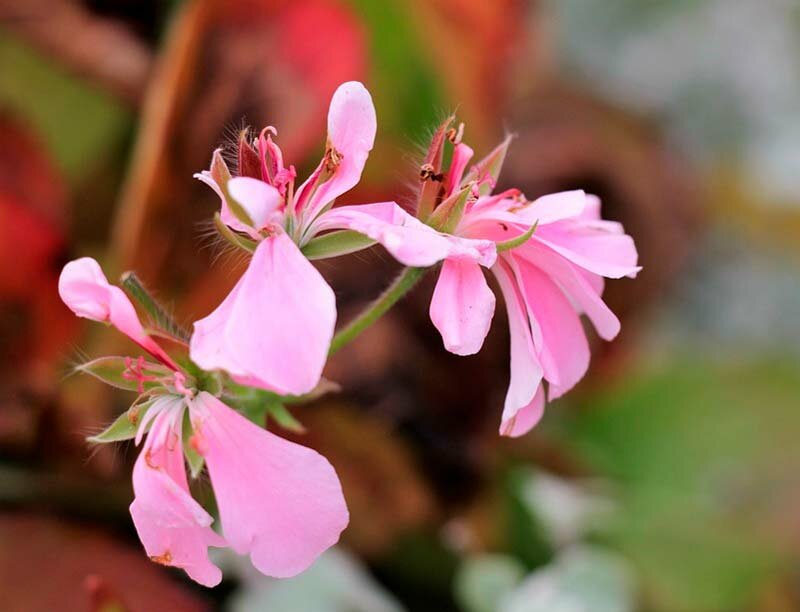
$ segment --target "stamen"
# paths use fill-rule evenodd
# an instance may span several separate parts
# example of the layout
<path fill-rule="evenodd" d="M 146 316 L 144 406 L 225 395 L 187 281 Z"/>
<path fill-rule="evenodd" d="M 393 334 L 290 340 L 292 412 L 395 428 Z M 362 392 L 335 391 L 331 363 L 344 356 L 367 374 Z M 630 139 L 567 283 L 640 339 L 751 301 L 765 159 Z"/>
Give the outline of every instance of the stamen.
<path fill-rule="evenodd" d="M 135 361 L 129 357 L 125 358 L 126 369 L 122 372 L 122 378 L 131 381 L 136 381 L 137 385 L 137 390 L 140 394 L 144 392 L 144 383 L 156 381 L 158 377 L 152 376 L 148 376 L 144 374 L 144 358 L 140 355 Z"/>

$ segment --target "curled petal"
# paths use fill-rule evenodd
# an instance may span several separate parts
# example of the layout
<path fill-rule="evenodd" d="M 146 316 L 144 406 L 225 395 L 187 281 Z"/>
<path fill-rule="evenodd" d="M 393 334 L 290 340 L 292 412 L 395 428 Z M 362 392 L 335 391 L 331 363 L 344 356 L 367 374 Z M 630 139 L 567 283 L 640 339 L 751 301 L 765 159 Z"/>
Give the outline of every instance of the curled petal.
<path fill-rule="evenodd" d="M 530 403 L 518 410 L 514 417 L 503 422 L 501 426 L 501 434 L 510 437 L 519 437 L 529 432 L 540 420 L 543 415 L 545 406 L 545 397 L 544 388 L 540 385 Z"/>
<path fill-rule="evenodd" d="M 498 281 L 505 300 L 509 323 L 511 356 L 510 369 L 510 381 L 503 412 L 500 433 L 509 436 L 515 429 L 514 425 L 519 413 L 533 402 L 535 396 L 540 389 L 543 376 L 543 369 L 538 359 L 535 348 L 524 300 L 513 276 L 513 272 L 501 257 L 492 269 Z"/>
<path fill-rule="evenodd" d="M 333 292 L 319 273 L 286 234 L 279 232 L 263 240 L 258 244 L 247 270 L 231 292 L 215 311 L 195 324 L 190 344 L 190 356 L 203 369 L 224 369 L 239 382 L 286 394 L 297 395 L 310 392 L 319 382 L 334 329 L 336 316 L 335 298 Z"/>
<path fill-rule="evenodd" d="M 91 258 L 85 257 L 70 262 L 65 265 L 60 276 L 58 288 L 61 299 L 77 316 L 97 321 L 109 323 L 171 368 L 177 369 L 176 365 L 166 353 L 145 331 L 130 300 L 120 288 L 109 284 L 97 261 Z"/>
<path fill-rule="evenodd" d="M 598 285 L 589 281 L 580 269 L 558 253 L 538 241 L 535 237 L 514 252 L 515 256 L 528 261 L 539 268 L 553 279 L 562 289 L 581 313 L 586 314 L 593 324 L 601 338 L 608 340 L 612 339 L 620 332 L 620 324 L 619 320 L 603 301 L 597 291 Z"/>
<path fill-rule="evenodd" d="M 588 369 L 590 358 L 590 348 L 578 314 L 568 299 L 550 277 L 528 261 L 511 256 L 509 258 L 524 300 L 532 326 L 538 329 L 538 340 L 534 334 L 534 341 L 544 372 L 544 377 L 549 381 L 549 399 L 551 400 L 564 394 L 582 379 Z"/>
<path fill-rule="evenodd" d="M 324 231 L 336 229 L 349 229 L 363 234 L 380 243 L 399 261 L 407 266 L 426 267 L 448 258 L 469 260 L 488 267 L 495 263 L 496 251 L 493 242 L 486 240 L 475 240 L 439 233 L 404 211 L 394 201 L 360 205 L 334 207 L 320 216 L 309 233 L 314 234 Z"/>
<path fill-rule="evenodd" d="M 587 203 L 587 196 L 583 190 L 574 190 L 545 195 L 538 198 L 530 204 L 521 209 L 517 214 L 527 223 L 537 223 L 542 226 L 564 219 L 575 217 L 582 214 Z"/>
<path fill-rule="evenodd" d="M 227 542 L 240 554 L 249 554 L 254 566 L 264 574 L 280 578 L 294 576 L 309 567 L 321 553 L 337 542 L 349 519 L 348 513 L 338 477 L 329 462 L 315 451 L 283 439 L 259 427 L 206 392 L 201 392 L 192 403 L 192 416 L 196 433 L 203 440 L 196 445 L 202 450 L 214 489 Z"/>
<path fill-rule="evenodd" d="M 447 259 L 443 265 L 433 295 L 430 307 L 430 317 L 435 326 L 440 331 L 446 350 L 459 355 L 471 355 L 479 351 L 489 330 L 495 307 L 495 297 L 488 285 L 480 266 L 473 262 Z"/>
<path fill-rule="evenodd" d="M 208 558 L 208 546 L 222 547 L 226 545 L 224 540 L 210 528 L 213 518 L 191 497 L 188 489 L 182 451 L 180 427 L 171 421 L 169 412 L 162 412 L 156 418 L 145 445 L 136 462 L 133 473 L 133 485 L 135 498 L 130 507 L 130 512 L 139 537 L 147 553 L 153 561 L 183 569 L 192 579 L 205 586 L 212 587 L 221 582 L 221 572 Z"/>
<path fill-rule="evenodd" d="M 282 202 L 282 197 L 276 188 L 263 181 L 248 177 L 234 177 L 228 183 L 228 192 L 241 206 L 253 222 L 253 229 L 260 230 L 269 224 L 278 210 Z"/>
<path fill-rule="evenodd" d="M 231 209 L 231 205 L 228 201 L 228 184 L 231 179 L 231 174 L 223 158 L 221 149 L 216 149 L 213 154 L 210 169 L 194 174 L 194 177 L 207 185 L 213 189 L 220 199 L 221 204 L 220 217 L 224 224 L 233 229 L 245 233 L 250 233 L 252 229 L 238 218 Z"/>
<path fill-rule="evenodd" d="M 344 83 L 335 91 L 330 104 L 328 116 L 328 148 L 326 156 L 317 172 L 301 186 L 298 192 L 298 201 L 306 218 L 311 220 L 328 204 L 344 193 L 353 188 L 359 181 L 368 156 L 373 146 L 377 127 L 375 109 L 370 95 L 366 88 L 359 82 L 352 81 Z M 331 173 L 329 178 L 321 178 L 327 173 Z M 313 195 L 309 192 L 315 189 Z"/>

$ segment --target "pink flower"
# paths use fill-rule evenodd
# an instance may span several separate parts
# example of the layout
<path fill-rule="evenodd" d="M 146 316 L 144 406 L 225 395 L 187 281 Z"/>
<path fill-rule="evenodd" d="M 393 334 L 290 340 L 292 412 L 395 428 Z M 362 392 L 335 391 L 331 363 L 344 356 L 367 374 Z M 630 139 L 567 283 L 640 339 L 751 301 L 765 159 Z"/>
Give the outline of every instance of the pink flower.
<path fill-rule="evenodd" d="M 139 427 L 141 433 L 150 425 L 145 444 L 134 469 L 133 480 L 135 497 L 130 509 L 137 531 L 147 553 L 153 561 L 184 569 L 191 578 L 206 586 L 215 586 L 221 579 L 221 571 L 208 560 L 208 547 L 229 546 L 239 554 L 248 554 L 255 568 L 269 576 L 280 578 L 291 577 L 307 569 L 321 553 L 337 542 L 349 519 L 341 487 L 334 469 L 327 460 L 315 451 L 283 439 L 259 427 L 209 393 L 202 391 L 195 395 L 163 395 L 149 407 Z M 194 432 L 188 442 L 205 460 L 221 518 L 223 537 L 211 530 L 212 518 L 190 495 L 183 460 L 182 427 L 186 411 Z"/>
<path fill-rule="evenodd" d="M 65 264 L 59 279 L 58 288 L 61 299 L 77 316 L 110 324 L 114 326 L 151 354 L 173 369 L 178 368 L 166 353 L 145 331 L 131 302 L 120 288 L 109 284 L 98 263 L 93 258 L 81 258 Z"/>
<path fill-rule="evenodd" d="M 530 430 L 542 416 L 546 398 L 542 380 L 548 381 L 547 399 L 552 400 L 569 391 L 586 373 L 590 358 L 589 346 L 579 316 L 585 313 L 603 339 L 612 340 L 620 330 L 619 321 L 602 300 L 603 278 L 634 277 L 639 270 L 635 245 L 619 223 L 601 220 L 599 199 L 579 191 L 552 194 L 528 203 L 516 189 L 493 195 L 489 194 L 494 183 L 487 160 L 472 167 L 467 179 L 478 196 L 469 201 L 452 234 L 461 238 L 490 240 L 498 244 L 498 258 L 492 269 L 503 294 L 508 314 L 511 342 L 510 384 L 507 392 L 500 431 L 503 435 L 518 436 Z M 459 355 L 475 354 L 481 347 L 493 316 L 496 301 L 477 263 L 447 259 L 443 265 L 430 306 L 430 315 L 448 350 Z M 455 147 L 451 166 L 445 181 L 445 199 L 460 187 L 472 150 L 459 142 Z M 498 159 L 507 145 L 507 141 L 486 159 Z M 521 243 L 505 251 L 502 243 L 519 238 Z M 535 228 L 533 235 L 525 241 L 525 233 Z"/>
<path fill-rule="evenodd" d="M 178 365 L 145 332 L 129 299 L 120 288 L 109 285 L 96 260 L 86 258 L 67 263 L 58 284 L 63 301 L 79 316 L 111 323 L 165 364 L 173 373 L 159 381 L 162 386 L 143 395 L 127 416 L 136 426 L 136 445 L 147 436 L 133 471 L 134 500 L 129 509 L 146 553 L 158 563 L 184 569 L 191 578 L 205 586 L 215 586 L 221 579 L 221 571 L 208 559 L 208 548 L 229 546 L 241 554 L 249 554 L 255 567 L 269 576 L 288 577 L 305 570 L 326 549 L 336 543 L 349 518 L 340 483 L 330 462 L 313 450 L 282 439 L 256 425 L 206 391 L 195 391 Z M 211 529 L 213 519 L 190 495 L 184 459 L 186 445 L 205 459 L 221 517 L 223 536 Z M 187 423 L 192 434 L 187 441 L 182 438 Z"/>
<path fill-rule="evenodd" d="M 272 139 L 274 128 L 263 130 L 255 148 L 243 140 L 239 150 L 239 176 L 232 178 L 219 150 L 214 153 L 210 170 L 195 176 L 213 188 L 221 200 L 220 218 L 228 227 L 256 243 L 251 264 L 234 289 L 215 311 L 196 323 L 190 349 L 193 360 L 206 370 L 220 369 L 229 373 L 236 381 L 284 394 L 302 394 L 311 391 L 320 379 L 335 326 L 336 308 L 332 290 L 301 251 L 320 235 L 348 229 L 368 238 L 334 253 L 341 254 L 369 246 L 372 240 L 383 245 L 398 261 L 409 266 L 429 266 L 446 258 L 473 261 L 490 267 L 495 259 L 494 243 L 482 240 L 455 240 L 432 230 L 391 202 L 332 207 L 336 199 L 358 183 L 376 135 L 376 115 L 369 92 L 359 82 L 342 83 L 333 96 L 328 114 L 328 140 L 324 158 L 304 183 L 294 190 L 295 169 L 284 164 L 282 152 Z"/>

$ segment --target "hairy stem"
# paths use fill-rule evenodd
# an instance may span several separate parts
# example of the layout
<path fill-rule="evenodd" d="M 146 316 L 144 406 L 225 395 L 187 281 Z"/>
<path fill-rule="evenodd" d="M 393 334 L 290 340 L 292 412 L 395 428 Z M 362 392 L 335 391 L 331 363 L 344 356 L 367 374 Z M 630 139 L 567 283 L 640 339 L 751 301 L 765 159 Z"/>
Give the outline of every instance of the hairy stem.
<path fill-rule="evenodd" d="M 343 328 L 335 334 L 330 346 L 329 355 L 333 354 L 352 341 L 371 325 L 375 322 L 406 294 L 410 291 L 424 275 L 428 268 L 407 267 L 403 269 L 389 287 L 363 311 Z"/>
<path fill-rule="evenodd" d="M 158 330 L 173 338 L 185 343 L 189 341 L 189 333 L 174 321 L 174 320 L 167 312 L 153 297 L 143 285 L 134 272 L 124 272 L 119 281 L 128 293 L 147 313 L 154 326 L 156 326 Z"/>

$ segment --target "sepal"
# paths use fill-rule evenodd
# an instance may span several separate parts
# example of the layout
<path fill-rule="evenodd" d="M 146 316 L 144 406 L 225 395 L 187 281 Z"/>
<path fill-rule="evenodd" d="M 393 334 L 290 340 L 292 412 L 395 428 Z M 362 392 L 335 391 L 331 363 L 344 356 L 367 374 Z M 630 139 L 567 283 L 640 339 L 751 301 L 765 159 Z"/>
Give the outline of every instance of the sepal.
<path fill-rule="evenodd" d="M 503 166 L 513 135 L 508 135 L 502 142 L 485 157 L 477 163 L 473 165 L 466 177 L 464 182 L 475 182 L 478 186 L 479 194 L 483 196 L 491 193 L 497 182 Z"/>
<path fill-rule="evenodd" d="M 426 223 L 433 228 L 438 231 L 449 234 L 454 233 L 457 227 L 464 215 L 467 204 L 473 196 L 472 192 L 474 185 L 469 183 L 440 204 L 429 217 Z"/>
<path fill-rule="evenodd" d="M 99 434 L 87 438 L 88 442 L 98 444 L 111 443 L 129 440 L 135 438 L 137 434 L 139 426 L 144 415 L 153 403 L 154 399 L 148 399 L 141 403 L 136 403 L 118 417 L 112 424 Z"/>
<path fill-rule="evenodd" d="M 99 358 L 77 366 L 76 370 L 90 375 L 109 385 L 120 389 L 142 393 L 161 386 L 163 379 L 171 376 L 171 370 L 160 364 L 147 361 L 142 357 L 137 358 L 117 356 L 109 356 Z"/>
<path fill-rule="evenodd" d="M 372 246 L 377 243 L 374 240 L 358 232 L 351 230 L 340 230 L 331 232 L 315 238 L 310 241 L 301 248 L 302 253 L 310 260 L 321 259 L 335 257 L 359 251 Z"/>

